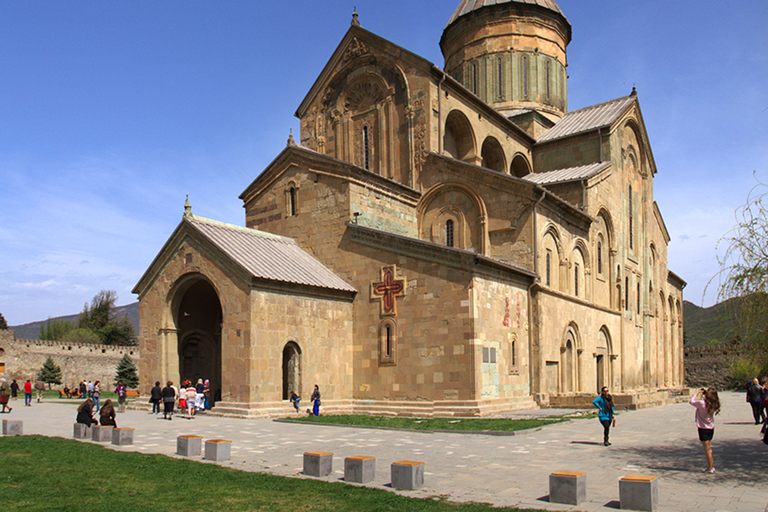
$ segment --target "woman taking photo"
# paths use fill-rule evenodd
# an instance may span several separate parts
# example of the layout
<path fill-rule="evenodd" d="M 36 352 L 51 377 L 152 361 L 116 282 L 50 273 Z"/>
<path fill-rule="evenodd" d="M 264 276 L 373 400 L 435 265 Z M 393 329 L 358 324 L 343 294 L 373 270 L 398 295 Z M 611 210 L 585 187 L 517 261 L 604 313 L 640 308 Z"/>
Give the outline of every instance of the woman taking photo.
<path fill-rule="evenodd" d="M 714 388 L 710 387 L 706 389 L 701 388 L 691 400 L 689 403 L 696 408 L 696 414 L 695 416 L 700 440 L 702 444 L 707 462 L 707 468 L 703 469 L 702 472 L 711 474 L 715 473 L 711 443 L 714 432 L 714 416 L 720 412 L 720 404 L 717 392 Z"/>

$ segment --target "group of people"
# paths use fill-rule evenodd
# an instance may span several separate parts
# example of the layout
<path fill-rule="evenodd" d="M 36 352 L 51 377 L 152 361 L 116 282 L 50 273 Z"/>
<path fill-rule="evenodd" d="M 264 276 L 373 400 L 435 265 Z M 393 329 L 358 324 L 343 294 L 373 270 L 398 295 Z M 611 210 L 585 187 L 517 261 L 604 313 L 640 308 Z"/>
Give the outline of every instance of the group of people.
<path fill-rule="evenodd" d="M 746 401 L 750 404 L 756 425 L 763 424 L 762 432 L 765 433 L 768 428 L 768 377 L 763 377 L 762 382 L 755 378 L 747 382 L 746 389 Z"/>
<path fill-rule="evenodd" d="M 7 404 L 10 399 L 16 400 L 18 396 L 19 390 L 23 390 L 25 397 L 25 406 L 31 406 L 33 390 L 37 391 L 37 403 L 41 402 L 45 389 L 45 383 L 40 380 L 36 381 L 34 386 L 29 378 L 21 387 L 15 378 L 9 385 L 5 379 L 0 379 L 0 401 L 3 405 L 2 412 L 11 412 L 12 408 Z M 5 385 L 5 394 L 3 394 L 4 383 Z M 6 398 L 1 397 L 6 396 Z"/>
<path fill-rule="evenodd" d="M 313 392 L 310 399 L 313 405 L 311 410 L 307 408 L 307 413 L 315 416 L 319 416 L 320 406 L 321 405 L 320 394 L 318 385 L 315 385 Z M 299 395 L 292 389 L 290 392 L 289 401 L 292 403 L 297 415 L 300 411 L 300 403 L 301 399 Z"/>
<path fill-rule="evenodd" d="M 210 410 L 212 405 L 211 400 L 211 395 L 210 380 L 198 379 L 197 384 L 194 385 L 188 380 L 183 381 L 180 389 L 173 385 L 173 381 L 167 381 L 166 386 L 161 389 L 159 380 L 155 384 L 150 393 L 150 402 L 153 406 L 150 414 L 160 414 L 160 404 L 163 403 L 163 411 L 164 419 L 172 420 L 173 415 L 176 403 L 178 402 L 179 411 L 189 419 L 193 419 L 197 411 Z"/>
<path fill-rule="evenodd" d="M 111 426 L 117 427 L 116 420 L 116 412 L 111 399 L 107 399 L 99 411 L 94 411 L 94 399 L 88 398 L 78 407 L 77 412 L 76 422 L 90 426 L 94 425 Z M 99 420 L 96 419 L 95 415 L 97 412 L 99 416 Z"/>
<path fill-rule="evenodd" d="M 714 416 L 720 412 L 720 402 L 716 388 L 700 388 L 688 402 L 696 408 L 695 421 L 698 431 L 698 436 L 704 450 L 707 466 L 702 472 L 711 474 L 715 473 L 713 454 L 711 444 L 714 434 Z M 599 396 L 593 400 L 593 405 L 599 409 L 598 418 L 604 429 L 604 446 L 610 446 L 609 437 L 611 427 L 616 425 L 613 400 L 608 388 L 603 387 Z"/>

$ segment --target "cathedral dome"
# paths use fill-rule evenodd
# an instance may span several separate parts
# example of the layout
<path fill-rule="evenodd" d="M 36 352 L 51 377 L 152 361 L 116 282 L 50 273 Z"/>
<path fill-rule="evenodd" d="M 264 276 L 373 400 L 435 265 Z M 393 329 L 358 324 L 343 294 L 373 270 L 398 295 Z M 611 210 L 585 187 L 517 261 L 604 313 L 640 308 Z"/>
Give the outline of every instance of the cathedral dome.
<path fill-rule="evenodd" d="M 494 1 L 488 0 L 462 0 L 460 4 L 447 24 L 450 25 L 459 17 L 487 6 L 509 3 L 513 3 L 537 5 L 556 12 L 564 17 L 564 14 L 560 8 L 554 0 L 498 0 Z"/>
<path fill-rule="evenodd" d="M 510 115 L 527 110 L 535 110 L 555 120 L 561 117 L 567 110 L 567 57 L 566 48 L 571 39 L 571 25 L 560 8 L 554 0 L 462 0 L 443 31 L 440 44 L 445 60 L 445 70 L 476 95 L 502 113 Z"/>

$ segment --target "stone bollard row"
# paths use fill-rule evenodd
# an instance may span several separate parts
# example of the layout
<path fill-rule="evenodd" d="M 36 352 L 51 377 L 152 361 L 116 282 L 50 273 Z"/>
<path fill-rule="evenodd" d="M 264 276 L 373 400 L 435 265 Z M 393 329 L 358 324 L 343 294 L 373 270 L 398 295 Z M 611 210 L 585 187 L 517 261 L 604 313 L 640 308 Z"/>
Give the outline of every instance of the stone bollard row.
<path fill-rule="evenodd" d="M 415 490 L 424 486 L 424 473 L 425 463 L 405 460 L 391 463 L 391 484 L 393 488 L 403 490 Z M 365 483 L 372 481 L 375 475 L 376 458 L 367 456 L 355 456 L 345 458 L 344 471 L 344 478 L 346 482 Z M 319 477 L 324 477 L 332 473 L 333 452 L 304 452 L 303 457 L 303 473 L 308 476 Z"/>
<path fill-rule="evenodd" d="M 628 475 L 619 480 L 620 509 L 654 512 L 658 505 L 658 478 L 654 476 Z M 586 472 L 558 471 L 549 475 L 549 502 L 556 503 L 578 505 L 586 500 Z"/>

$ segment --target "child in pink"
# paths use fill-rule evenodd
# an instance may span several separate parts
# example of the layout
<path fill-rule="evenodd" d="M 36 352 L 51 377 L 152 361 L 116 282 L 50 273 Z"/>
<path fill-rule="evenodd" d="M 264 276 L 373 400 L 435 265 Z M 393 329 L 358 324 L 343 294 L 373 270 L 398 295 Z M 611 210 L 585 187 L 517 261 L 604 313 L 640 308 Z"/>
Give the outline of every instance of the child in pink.
<path fill-rule="evenodd" d="M 720 405 L 719 398 L 715 389 L 711 387 L 707 389 L 701 388 L 691 399 L 689 403 L 696 408 L 696 422 L 700 440 L 704 449 L 707 462 L 707 467 L 701 471 L 711 474 L 715 473 L 711 443 L 714 433 L 714 415 L 718 414 L 720 410 Z"/>

